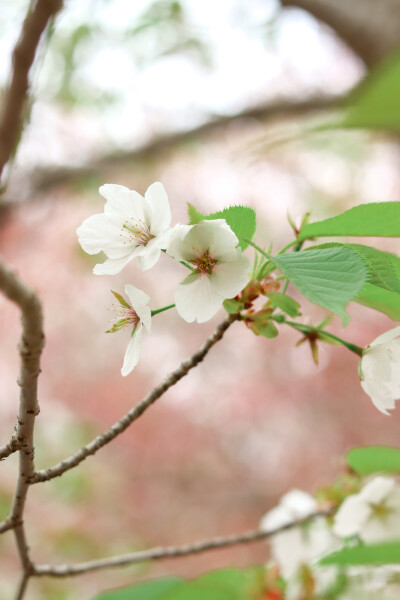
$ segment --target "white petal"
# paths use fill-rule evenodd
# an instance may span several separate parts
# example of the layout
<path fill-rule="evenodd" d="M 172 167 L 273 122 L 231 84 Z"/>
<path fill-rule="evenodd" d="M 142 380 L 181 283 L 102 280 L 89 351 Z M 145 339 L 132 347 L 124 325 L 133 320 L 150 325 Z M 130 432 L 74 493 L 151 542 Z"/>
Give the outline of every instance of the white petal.
<path fill-rule="evenodd" d="M 127 295 L 133 308 L 139 317 L 141 321 L 146 328 L 149 334 L 151 331 L 151 311 L 148 305 L 150 298 L 146 293 L 130 284 L 126 284 L 125 287 L 125 292 Z"/>
<path fill-rule="evenodd" d="M 178 313 L 182 318 L 188 322 L 192 322 L 196 320 L 200 323 L 205 322 L 212 318 L 222 305 L 223 297 L 217 294 L 212 289 L 208 275 L 203 275 L 197 276 L 191 273 L 178 287 L 175 294 L 175 302 Z"/>
<path fill-rule="evenodd" d="M 209 251 L 212 257 L 222 261 L 229 260 L 234 260 L 236 253 L 235 248 L 238 242 L 236 237 L 224 220 L 209 220 L 203 221 L 193 226 L 189 232 L 185 237 L 184 242 L 187 249 L 193 257 L 201 255 L 204 251 Z"/>
<path fill-rule="evenodd" d="M 124 358 L 123 366 L 121 370 L 121 374 L 126 377 L 135 367 L 138 363 L 139 360 L 142 342 L 142 328 L 139 324 L 135 332 L 131 338 L 128 344 Z"/>
<path fill-rule="evenodd" d="M 364 379 L 375 379 L 381 381 L 390 381 L 390 376 L 391 372 L 390 363 L 387 358 L 384 346 L 379 345 L 374 347 L 367 348 L 364 352 L 361 361 L 361 369 Z"/>
<path fill-rule="evenodd" d="M 395 402 L 396 398 L 393 398 L 389 390 L 379 381 L 371 380 L 361 380 L 361 386 L 364 391 L 370 398 L 375 407 L 381 412 L 386 415 L 391 415 L 387 411 L 395 408 Z"/>
<path fill-rule="evenodd" d="M 234 260 L 236 252 L 236 248 L 239 242 L 237 237 L 224 219 L 217 219 L 204 222 L 205 224 L 208 223 L 211 227 L 212 238 L 210 240 L 210 254 L 214 257 L 222 261 L 227 261 Z"/>
<path fill-rule="evenodd" d="M 394 328 L 377 337 L 370 345 L 371 347 L 380 344 L 388 342 L 399 336 L 400 336 L 400 326 L 398 326 Z"/>
<path fill-rule="evenodd" d="M 356 534 L 360 532 L 363 526 L 368 519 L 371 513 L 370 507 L 360 498 L 359 494 L 354 494 L 345 499 L 334 518 L 334 521 L 332 529 L 335 535 L 342 537 L 348 537 Z"/>
<path fill-rule="evenodd" d="M 154 235 L 158 235 L 170 227 L 171 221 L 171 215 L 168 197 L 163 185 L 159 182 L 154 182 L 148 189 L 145 194 L 145 198 L 149 203 L 152 211 L 151 224 L 151 233 Z"/>
<path fill-rule="evenodd" d="M 236 251 L 236 260 L 229 262 L 222 262 L 217 264 L 210 277 L 212 287 L 214 291 L 225 298 L 229 298 L 233 297 L 241 291 L 246 285 L 250 278 L 250 262 L 240 251 Z"/>
<path fill-rule="evenodd" d="M 170 239 L 167 248 L 167 254 L 171 256 L 176 260 L 185 260 L 189 261 L 194 258 L 194 254 L 192 249 L 185 244 L 185 236 L 189 233 L 193 226 L 187 225 L 182 225 L 180 224 L 175 226 L 172 230 L 170 234 Z"/>
<path fill-rule="evenodd" d="M 140 269 L 144 271 L 149 269 L 153 267 L 157 262 L 161 254 L 161 250 L 157 247 L 152 247 L 146 246 L 142 254 L 137 259 L 137 265 Z"/>
<path fill-rule="evenodd" d="M 280 504 L 286 509 L 293 519 L 305 517 L 317 510 L 318 505 L 315 499 L 310 494 L 298 489 L 293 489 L 282 497 Z"/>
<path fill-rule="evenodd" d="M 400 520 L 399 507 L 397 507 L 397 511 L 389 514 L 382 518 L 375 517 L 375 518 L 369 520 L 362 529 L 360 537 L 367 543 L 381 542 L 382 541 L 398 539 L 400 538 Z"/>
<path fill-rule="evenodd" d="M 131 253 L 126 256 L 119 259 L 113 259 L 109 258 L 103 263 L 96 264 L 92 272 L 97 275 L 113 275 L 119 273 L 129 262 L 135 258 L 135 253 Z"/>
<path fill-rule="evenodd" d="M 116 259 L 127 254 L 127 249 L 121 238 L 121 224 L 111 221 L 102 213 L 91 216 L 84 221 L 77 230 L 78 238 L 83 250 L 89 254 L 95 254 L 101 251 L 110 252 L 114 252 Z"/>
<path fill-rule="evenodd" d="M 267 532 L 273 530 L 289 523 L 292 519 L 290 512 L 284 507 L 280 505 L 278 505 L 265 514 L 260 521 L 260 529 Z"/>
<path fill-rule="evenodd" d="M 145 199 L 140 194 L 121 185 L 113 184 L 105 184 L 99 188 L 99 192 L 107 201 L 104 208 L 105 215 L 117 215 L 124 217 L 133 217 L 136 219 L 144 221 L 148 218 Z"/>
<path fill-rule="evenodd" d="M 367 483 L 363 488 L 358 495 L 365 502 L 371 504 L 380 504 L 392 491 L 396 486 L 395 480 L 391 478 L 383 476 L 377 476 Z"/>

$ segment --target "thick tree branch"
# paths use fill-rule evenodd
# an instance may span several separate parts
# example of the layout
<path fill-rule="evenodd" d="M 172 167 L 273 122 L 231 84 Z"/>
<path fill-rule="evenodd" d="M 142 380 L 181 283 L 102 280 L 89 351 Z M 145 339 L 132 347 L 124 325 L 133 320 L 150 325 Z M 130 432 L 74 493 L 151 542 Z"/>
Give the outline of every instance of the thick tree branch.
<path fill-rule="evenodd" d="M 10 513 L 6 521 L 7 527 L 14 529 L 18 552 L 23 568 L 23 577 L 18 598 L 22 598 L 26 585 L 33 568 L 25 535 L 23 520 L 23 513 L 29 485 L 29 478 L 34 474 L 34 455 L 33 434 L 35 418 L 39 411 L 37 395 L 37 382 L 40 371 L 40 358 L 44 340 L 41 304 L 35 293 L 29 288 L 10 270 L 0 261 L 0 289 L 5 296 L 20 308 L 22 319 L 22 334 L 19 345 L 19 349 L 21 360 L 18 382 L 20 389 L 20 396 L 19 409 L 16 428 L 16 438 L 20 446 L 19 451 L 19 470 L 16 488 Z"/>
<path fill-rule="evenodd" d="M 258 530 L 249 530 L 240 534 L 214 538 L 189 544 L 179 546 L 157 547 L 144 551 L 91 561 L 78 564 L 53 566 L 47 565 L 37 565 L 34 572 L 35 576 L 65 577 L 74 576 L 103 569 L 121 567 L 150 560 L 156 560 L 181 557 L 232 546 L 246 544 L 264 540 L 284 531 L 294 528 L 319 517 L 327 516 L 332 513 L 332 509 L 316 511 L 307 517 L 290 522 L 284 525 L 268 531 Z"/>
<path fill-rule="evenodd" d="M 368 67 L 372 67 L 379 62 L 392 51 L 400 46 L 400 0 L 382 0 L 378 2 L 373 0 L 339 0 L 281 0 L 282 7 L 296 7 L 304 9 L 318 19 L 331 27 L 335 32 L 364 62 Z"/>
<path fill-rule="evenodd" d="M 30 180 L 30 196 L 33 188 L 33 194 L 39 194 L 56 185 L 64 184 L 77 179 L 93 175 L 113 166 L 121 166 L 125 164 L 152 158 L 163 152 L 176 147 L 188 141 L 199 138 L 210 133 L 235 121 L 255 119 L 263 122 L 286 118 L 302 116 L 315 112 L 339 108 L 344 100 L 345 96 L 322 96 L 299 100 L 284 99 L 272 101 L 248 108 L 232 115 L 215 117 L 196 127 L 182 132 L 172 133 L 157 137 L 140 147 L 131 151 L 123 151 L 107 154 L 85 165 L 77 167 L 48 169 L 37 169 Z"/>
<path fill-rule="evenodd" d="M 212 335 L 207 339 L 202 348 L 181 364 L 178 368 L 168 375 L 160 385 L 156 387 L 138 404 L 127 413 L 111 427 L 106 431 L 99 435 L 91 442 L 79 450 L 78 452 L 51 468 L 42 470 L 30 475 L 29 482 L 32 483 L 44 482 L 59 476 L 78 465 L 89 456 L 93 455 L 101 448 L 109 443 L 128 428 L 130 424 L 140 417 L 145 411 L 169 389 L 185 376 L 205 358 L 209 351 L 223 336 L 225 332 L 230 326 L 240 316 L 236 315 L 230 315 L 220 324 Z"/>
<path fill-rule="evenodd" d="M 37 0 L 27 15 L 19 38 L 13 53 L 13 71 L 9 86 L 6 92 L 0 119 L 0 179 L 2 174 L 4 167 L 12 155 L 21 130 L 23 119 L 23 113 L 29 86 L 29 72 L 34 60 L 39 41 L 51 17 L 61 9 L 62 0 Z"/>

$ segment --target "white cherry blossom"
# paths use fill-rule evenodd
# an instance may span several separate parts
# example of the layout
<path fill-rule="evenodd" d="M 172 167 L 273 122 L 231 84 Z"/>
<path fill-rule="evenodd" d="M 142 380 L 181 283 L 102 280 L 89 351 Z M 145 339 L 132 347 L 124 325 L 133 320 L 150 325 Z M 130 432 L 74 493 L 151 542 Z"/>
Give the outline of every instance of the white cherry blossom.
<path fill-rule="evenodd" d="M 215 315 L 225 299 L 234 297 L 245 287 L 249 279 L 250 265 L 249 261 L 237 247 L 238 239 L 224 219 L 216 220 L 206 220 L 194 225 L 181 225 L 174 228 L 171 237 L 167 250 L 168 254 L 177 260 L 187 262 L 194 270 L 181 283 L 176 290 L 175 301 L 177 310 L 181 317 L 188 322 L 196 321 L 200 323 L 207 321 Z"/>
<path fill-rule="evenodd" d="M 151 333 L 151 311 L 148 305 L 149 299 L 149 295 L 129 284 L 125 286 L 125 292 L 129 299 L 130 303 L 117 293 L 113 292 L 119 303 L 118 307 L 117 320 L 108 332 L 116 332 L 123 328 L 127 327 L 131 328 L 131 336 L 127 347 L 121 372 L 123 376 L 128 375 L 138 363 L 140 355 L 142 343 L 142 326 L 144 326 L 148 333 Z"/>
<path fill-rule="evenodd" d="M 333 527 L 334 533 L 340 537 L 346 537 L 357 535 L 365 542 L 378 542 L 393 539 L 400 538 L 400 486 L 394 479 L 379 475 L 367 483 L 359 493 L 348 496 L 343 502 L 335 516 Z"/>
<path fill-rule="evenodd" d="M 274 535 L 271 539 L 272 556 L 279 566 L 282 574 L 287 579 L 294 576 L 302 565 L 311 563 L 327 552 L 334 549 L 338 545 L 338 541 L 333 535 L 325 517 L 319 517 L 301 526 L 292 528 Z M 305 518 L 318 510 L 318 505 L 313 497 L 301 490 L 295 489 L 282 496 L 279 504 L 265 515 L 260 522 L 260 529 L 264 531 L 270 531 L 299 519 Z"/>
<path fill-rule="evenodd" d="M 79 241 L 84 251 L 90 254 L 96 254 L 103 250 L 108 259 L 103 263 L 97 264 L 92 271 L 96 274 L 105 274 L 110 275 L 118 273 L 132 260 L 136 258 L 138 267 L 143 270 L 150 269 L 158 261 L 161 250 L 167 247 L 170 232 L 171 216 L 168 198 L 163 185 L 156 181 L 147 190 L 144 197 L 138 193 L 123 186 L 114 184 L 105 184 L 99 188 L 99 192 L 106 200 L 103 213 L 93 215 L 86 219 L 77 230 Z"/>
<path fill-rule="evenodd" d="M 378 337 L 368 346 L 364 350 L 360 364 L 361 386 L 368 396 L 369 395 L 374 405 L 384 414 L 389 414 L 387 411 L 395 408 L 395 404 L 396 400 L 400 399 L 400 326 L 390 330 Z"/>

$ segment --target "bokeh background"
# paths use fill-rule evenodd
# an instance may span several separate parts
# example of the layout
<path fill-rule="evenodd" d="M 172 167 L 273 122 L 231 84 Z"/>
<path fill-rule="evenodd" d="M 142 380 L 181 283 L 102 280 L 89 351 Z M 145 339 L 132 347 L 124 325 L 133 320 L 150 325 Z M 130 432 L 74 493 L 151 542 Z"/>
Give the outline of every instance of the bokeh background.
<path fill-rule="evenodd" d="M 102 211 L 103 202 L 97 190 L 102 183 L 119 183 L 143 193 L 154 180 L 163 182 L 170 199 L 174 223 L 186 221 L 187 201 L 207 213 L 238 202 L 256 208 L 259 223 L 254 241 L 277 250 L 293 236 L 286 214 L 297 220 L 308 211 L 318 220 L 363 202 L 400 200 L 399 148 L 395 138 L 352 131 L 311 132 L 312 127 L 329 118 L 340 100 L 381 56 L 372 56 L 344 41 L 340 33 L 305 10 L 270 0 L 169 1 L 69 0 L 43 44 L 33 78 L 33 100 L 26 117 L 26 129 L 8 177 L 0 213 L 0 253 L 40 295 L 44 305 L 46 337 L 40 386 L 41 411 L 36 428 L 37 467 L 44 468 L 72 453 L 123 415 L 169 372 L 202 344 L 224 315 L 222 310 L 209 324 L 186 325 L 173 310 L 154 317 L 152 336 L 145 339 L 140 364 L 128 378 L 121 378 L 120 369 L 129 334 L 104 335 L 109 326 L 110 288 L 121 292 L 129 282 L 151 295 L 152 309 L 173 302 L 174 287 L 184 275 L 182 268 L 164 255 L 153 270 L 143 273 L 132 264 L 116 277 L 95 277 L 90 270 L 98 259 L 82 253 L 74 231 L 87 216 Z M 386 417 L 378 413 L 359 385 L 356 357 L 341 347 L 321 346 L 319 366 L 314 365 L 308 345 L 296 346 L 300 335 L 282 328 L 277 339 L 258 338 L 240 323 L 234 325 L 201 365 L 173 388 L 121 437 L 61 479 L 31 487 L 25 519 L 33 556 L 39 562 L 73 562 L 166 544 L 182 543 L 257 527 L 260 517 L 291 487 L 312 492 L 341 473 L 345 451 L 353 445 L 398 443 L 399 413 Z M 266 561 L 269 552 L 262 543 L 198 556 L 85 575 L 75 579 L 32 581 L 29 599 L 85 600 L 101 590 L 166 573 L 194 575 L 212 568 Z M 17 408 L 19 315 L 17 309 L 0 297 L 0 435 L 3 444 L 12 434 Z M 330 330 L 362 346 L 393 325 L 388 318 L 361 306 L 349 306 L 352 322 L 343 332 L 339 319 L 333 318 Z M 10 56 L 29 2 L 17 0 L 3 4 L 0 19 L 0 84 L 4 89 L 10 69 Z M 0 597 L 11 598 L 19 568 L 12 534 L 0 537 Z M 16 478 L 15 455 L 0 465 L 0 518 L 6 517 Z M 317 324 L 326 314 L 302 301 L 303 318 Z M 379 248 L 396 251 L 394 240 L 378 241 Z"/>

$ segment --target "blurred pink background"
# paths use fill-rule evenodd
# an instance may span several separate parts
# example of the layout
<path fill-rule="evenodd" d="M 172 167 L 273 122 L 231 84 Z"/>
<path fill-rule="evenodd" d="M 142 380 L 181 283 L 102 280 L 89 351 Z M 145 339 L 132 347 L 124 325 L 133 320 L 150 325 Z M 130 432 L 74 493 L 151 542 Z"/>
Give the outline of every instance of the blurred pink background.
<path fill-rule="evenodd" d="M 311 209 L 313 219 L 324 218 L 362 202 L 400 200 L 399 149 L 387 141 L 352 133 L 322 134 L 315 139 L 304 138 L 260 153 L 255 142 L 281 135 L 281 124 L 266 126 L 254 118 L 220 128 L 200 140 L 127 165 L 107 166 L 88 180 L 55 186 L 18 202 L 18 190 L 27 187 L 24 168 L 30 177 L 39 164 L 46 166 L 46 128 L 52 131 L 51 144 L 64 147 L 59 164 L 68 163 L 75 150 L 90 157 L 98 138 L 91 134 L 95 117 L 81 109 L 81 122 L 77 122 L 78 107 L 66 113 L 40 96 L 10 183 L 11 207 L 0 214 L 0 254 L 43 299 L 46 335 L 39 389 L 41 410 L 36 429 L 37 468 L 45 468 L 66 457 L 122 416 L 204 341 L 224 317 L 222 309 L 210 323 L 186 325 L 173 310 L 154 317 L 152 336 L 145 339 L 139 365 L 131 375 L 122 379 L 120 372 L 129 332 L 107 335 L 111 289 L 121 292 L 129 282 L 150 294 L 152 309 L 173 302 L 174 287 L 184 275 L 183 268 L 164 255 L 153 270 L 143 273 L 131 263 L 118 277 L 94 276 L 91 271 L 98 257 L 89 257 L 79 248 L 75 231 L 84 218 L 102 210 L 103 202 L 96 190 L 101 183 L 119 183 L 143 193 L 153 181 L 162 181 L 169 195 L 174 223 L 185 222 L 187 201 L 209 213 L 239 202 L 255 208 L 259 219 L 255 241 L 276 251 L 292 237 L 286 212 L 296 219 Z M 114 442 L 60 479 L 31 487 L 26 514 L 26 525 L 33 557 L 39 562 L 74 562 L 166 544 L 177 544 L 257 527 L 260 518 L 289 488 L 298 487 L 310 492 L 340 474 L 345 453 L 353 445 L 398 444 L 399 412 L 381 416 L 359 386 L 356 357 L 340 346 L 320 346 L 320 367 L 314 366 L 308 346 L 294 347 L 301 335 L 281 327 L 279 337 L 270 341 L 253 335 L 244 325 L 236 322 L 202 363 L 163 397 Z M 29 598 L 89 599 L 103 589 L 166 573 L 194 575 L 212 568 L 266 561 L 268 553 L 263 542 L 186 558 L 85 575 L 75 579 L 32 581 Z M 311 23 L 318 47 L 330 49 L 322 67 L 298 65 L 291 54 L 293 76 L 289 87 L 282 68 L 274 79 L 274 95 L 290 90 L 293 96 L 302 96 L 306 79 L 316 90 L 321 72 L 335 64 L 330 83 L 333 92 L 341 92 L 363 74 L 359 63 L 337 40 Z M 19 317 L 17 309 L 0 297 L 0 438 L 3 444 L 13 432 L 18 400 L 18 359 Z M 338 318 L 333 319 L 329 330 L 362 346 L 394 324 L 385 316 L 356 305 L 350 305 L 351 323 L 344 331 Z M 7 598 L 16 582 L 18 567 L 12 535 L 0 537 L 0 595 Z M 0 518 L 5 518 L 16 481 L 16 456 L 1 463 Z M 298 296 L 304 315 L 315 324 L 326 314 Z M 305 16 L 296 14 L 289 25 L 301 34 Z M 69 138 L 64 139 L 59 127 L 64 118 L 70 120 Z M 249 91 L 247 102 L 263 100 L 262 89 Z M 394 240 L 378 241 L 378 247 L 398 252 Z M 301 131 L 301 123 L 292 119 L 284 131 Z M 147 134 L 152 135 L 152 112 L 148 111 Z M 118 148 L 134 141 L 133 132 L 128 140 L 119 139 Z"/>

